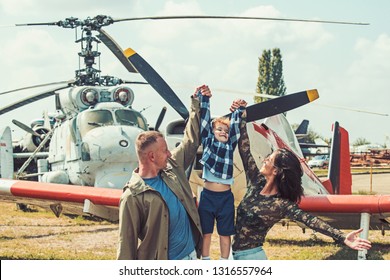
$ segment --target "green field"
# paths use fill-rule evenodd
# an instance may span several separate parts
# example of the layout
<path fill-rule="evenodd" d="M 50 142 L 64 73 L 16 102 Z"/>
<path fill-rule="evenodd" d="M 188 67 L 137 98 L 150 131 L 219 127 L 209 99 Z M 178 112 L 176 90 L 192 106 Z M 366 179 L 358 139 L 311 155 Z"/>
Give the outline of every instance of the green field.
<path fill-rule="evenodd" d="M 50 212 L 38 209 L 33 212 L 24 212 L 17 210 L 15 204 L 5 203 L 0 203 L 0 259 L 5 260 L 48 260 L 52 259 L 61 260 L 114 260 L 116 255 L 118 225 L 102 221 L 91 221 L 80 217 L 74 218 L 63 216 L 57 218 Z M 269 233 L 264 248 L 270 260 L 357 260 L 357 252 L 343 246 L 336 245 L 331 238 L 309 230 L 304 231 L 293 223 L 283 225 L 277 224 Z M 374 260 L 390 260 L 390 237 L 387 231 L 383 237 L 380 230 L 371 230 L 369 237 L 373 244 L 372 248 L 369 253 L 368 258 Z M 211 259 L 219 259 L 219 247 L 217 234 L 212 236 Z"/>

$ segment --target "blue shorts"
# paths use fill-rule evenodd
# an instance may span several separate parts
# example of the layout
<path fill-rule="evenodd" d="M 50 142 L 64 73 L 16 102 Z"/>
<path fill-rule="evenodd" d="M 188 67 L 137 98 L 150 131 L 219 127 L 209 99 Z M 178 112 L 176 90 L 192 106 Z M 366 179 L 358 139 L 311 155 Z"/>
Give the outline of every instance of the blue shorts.
<path fill-rule="evenodd" d="M 230 189 L 226 191 L 218 192 L 211 191 L 204 188 L 200 196 L 198 211 L 200 216 L 201 223 L 203 234 L 213 233 L 215 219 L 217 223 L 217 231 L 219 235 L 224 236 L 229 236 L 234 234 L 234 198 L 233 194 Z"/>

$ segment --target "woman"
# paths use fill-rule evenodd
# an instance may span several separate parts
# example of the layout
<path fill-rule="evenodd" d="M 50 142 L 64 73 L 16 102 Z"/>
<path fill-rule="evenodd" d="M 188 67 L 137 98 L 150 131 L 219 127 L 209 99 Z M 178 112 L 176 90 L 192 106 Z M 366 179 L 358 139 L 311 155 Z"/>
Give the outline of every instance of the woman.
<path fill-rule="evenodd" d="M 343 243 L 349 247 L 356 250 L 370 249 L 371 245 L 370 241 L 362 239 L 357 236 L 362 230 L 361 228 L 346 235 L 318 218 L 302 211 L 297 204 L 300 200 L 303 194 L 302 180 L 301 178 L 303 174 L 299 160 L 292 152 L 286 149 L 279 149 L 275 151 L 264 160 L 259 170 L 253 157 L 250 150 L 250 142 L 247 134 L 245 116 L 240 126 L 240 133 L 241 135 L 238 146 L 246 174 L 248 187 L 247 192 L 238 207 L 237 212 L 235 234 L 232 246 L 234 260 L 263 260 L 267 259 L 266 255 L 262 248 L 267 233 L 272 227 L 277 222 L 284 218 L 288 218 L 302 223 L 314 230 L 331 237 L 338 243 Z M 231 109 L 234 109 L 241 104 L 234 102 Z"/>

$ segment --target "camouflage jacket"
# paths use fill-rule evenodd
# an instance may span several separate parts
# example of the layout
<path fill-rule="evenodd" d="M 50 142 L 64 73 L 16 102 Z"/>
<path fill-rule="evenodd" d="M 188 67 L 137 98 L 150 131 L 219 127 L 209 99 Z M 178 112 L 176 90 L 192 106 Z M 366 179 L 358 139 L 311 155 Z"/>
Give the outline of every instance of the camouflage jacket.
<path fill-rule="evenodd" d="M 314 230 L 331 237 L 340 244 L 344 241 L 345 236 L 341 231 L 330 226 L 330 225 L 318 218 L 301 210 L 296 203 L 280 197 L 278 194 L 266 196 L 260 193 L 266 182 L 265 177 L 261 175 L 250 150 L 250 143 L 246 128 L 246 122 L 242 121 L 240 128 L 241 132 L 241 136 L 238 145 L 241 158 L 245 169 L 247 181 L 247 192 L 238 207 L 237 212 L 235 234 L 232 246 L 233 250 L 237 251 L 255 248 L 263 245 L 267 233 L 272 227 L 276 223 L 285 217 L 302 223 Z"/>

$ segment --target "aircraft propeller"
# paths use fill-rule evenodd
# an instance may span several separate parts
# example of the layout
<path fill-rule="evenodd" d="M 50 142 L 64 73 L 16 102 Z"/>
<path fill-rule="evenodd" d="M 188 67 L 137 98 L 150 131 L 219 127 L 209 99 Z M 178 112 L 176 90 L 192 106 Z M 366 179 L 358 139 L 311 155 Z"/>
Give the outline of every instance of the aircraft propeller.
<path fill-rule="evenodd" d="M 164 106 L 162 109 L 156 122 L 154 130 L 158 131 L 161 124 L 164 118 L 165 114 L 167 110 L 167 107 Z"/>
<path fill-rule="evenodd" d="M 153 68 L 143 59 L 140 55 L 130 48 L 129 48 L 124 51 L 125 55 L 130 62 L 135 65 L 138 71 L 145 79 L 164 99 L 169 104 L 176 110 L 183 119 L 188 119 L 189 113 L 186 107 L 169 86 Z"/>
<path fill-rule="evenodd" d="M 28 133 L 29 133 L 37 137 L 41 138 L 41 135 L 39 134 L 28 126 L 19 121 L 18 121 L 14 119 L 12 121 L 13 125 L 14 124 L 20 128 Z"/>
<path fill-rule="evenodd" d="M 183 119 L 187 119 L 189 115 L 188 110 L 182 102 L 170 87 L 164 80 L 140 55 L 130 48 L 123 51 L 117 42 L 106 32 L 100 27 L 97 31 L 100 33 L 97 36 L 112 52 L 124 66 L 129 72 L 136 73 L 140 73 L 147 82 L 162 96 L 164 100 L 176 110 Z"/>
<path fill-rule="evenodd" d="M 33 143 L 38 147 L 41 146 L 38 151 L 44 146 L 48 147 L 48 142 L 46 145 L 47 140 L 45 140 L 47 136 L 51 133 L 51 129 L 48 118 L 47 114 L 45 115 L 44 126 L 42 127 L 36 128 L 36 130 L 33 129 L 19 121 L 18 121 L 14 119 L 11 122 L 20 128 L 33 136 L 32 139 Z M 45 144 L 40 145 L 44 140 Z"/>
<path fill-rule="evenodd" d="M 280 114 L 299 107 L 306 104 L 311 102 L 319 98 L 318 90 L 314 89 L 310 89 L 312 90 L 307 90 L 282 96 L 269 100 L 251 105 L 246 108 L 247 117 L 246 118 L 247 122 L 250 122 L 269 117 L 275 115 Z M 226 115 L 228 118 L 231 114 Z"/>
<path fill-rule="evenodd" d="M 109 34 L 102 29 L 98 29 L 99 34 L 97 36 L 111 51 L 125 67 L 128 71 L 134 73 L 138 73 L 137 69 L 134 66 L 127 58 L 120 47 Z"/>

